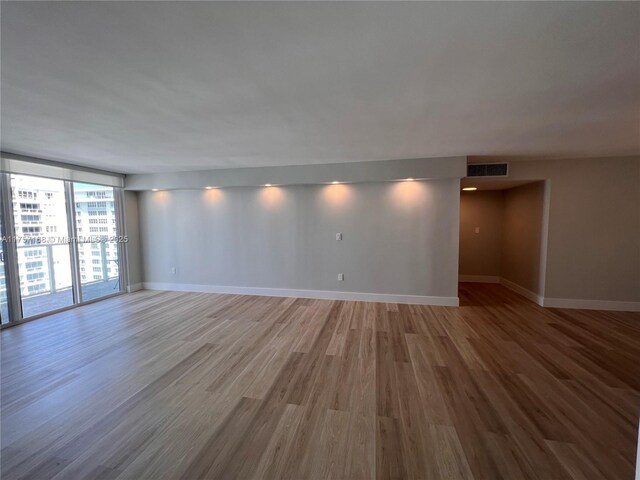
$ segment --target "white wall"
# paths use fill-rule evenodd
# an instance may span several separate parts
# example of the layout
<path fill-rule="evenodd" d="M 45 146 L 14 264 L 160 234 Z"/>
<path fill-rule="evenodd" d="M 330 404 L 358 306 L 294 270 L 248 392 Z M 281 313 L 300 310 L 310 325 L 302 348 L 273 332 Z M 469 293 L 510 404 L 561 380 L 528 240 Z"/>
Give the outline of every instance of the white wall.
<path fill-rule="evenodd" d="M 208 190 L 182 190 L 140 193 L 140 219 L 145 283 L 196 286 L 233 286 L 418 296 L 457 299 L 459 187 L 458 178 L 425 181 L 365 183 L 333 185 L 301 185 L 281 187 L 244 187 Z M 336 232 L 343 233 L 343 241 L 335 241 Z M 337 273 L 345 274 L 344 282 L 337 282 Z M 171 272 L 172 266 L 177 269 L 175 276 Z"/>
<path fill-rule="evenodd" d="M 580 306 L 584 308 L 617 308 L 608 302 L 640 302 L 640 157 L 614 158 L 571 159 L 548 161 L 519 161 L 510 163 L 509 176 L 512 180 L 535 179 L 539 180 L 548 179 L 550 187 L 548 238 L 546 270 L 545 306 Z M 553 299 L 570 300 L 576 302 L 557 302 Z M 637 303 L 624 309 L 639 308 Z"/>
<path fill-rule="evenodd" d="M 501 263 L 503 232 L 504 200 L 504 194 L 503 190 L 462 192 L 460 202 L 460 237 L 459 270 L 461 278 L 473 276 L 492 277 L 499 277 L 501 273 Z"/>
<path fill-rule="evenodd" d="M 540 261 L 544 261 L 542 250 L 543 246 L 544 194 L 544 182 L 536 182 L 530 184 L 505 190 L 503 206 L 504 210 L 501 249 L 501 278 L 539 296 L 544 296 L 544 280 L 541 276 L 543 266 Z"/>
<path fill-rule="evenodd" d="M 415 183 L 422 186 L 417 193 L 406 196 L 403 209 L 396 183 L 359 183 L 342 186 L 350 192 L 342 201 L 325 196 L 327 186 L 317 185 L 282 187 L 279 201 L 263 197 L 265 189 L 244 187 L 222 189 L 216 194 L 199 190 L 140 193 L 140 219 L 142 230 L 143 276 L 145 282 L 172 284 L 259 286 L 267 288 L 292 288 L 455 297 L 456 292 L 459 198 L 457 178 Z M 510 162 L 510 180 L 547 180 L 549 199 L 546 274 L 543 270 L 545 305 L 590 308 L 638 309 L 640 294 L 640 157 Z M 333 243 L 335 231 L 344 231 L 343 244 Z M 347 275 L 343 284 L 334 280 L 338 271 Z M 204 195 L 222 195 L 217 203 Z M 179 268 L 176 276 L 170 273 L 171 265 Z M 410 208 L 409 196 L 416 201 Z"/>

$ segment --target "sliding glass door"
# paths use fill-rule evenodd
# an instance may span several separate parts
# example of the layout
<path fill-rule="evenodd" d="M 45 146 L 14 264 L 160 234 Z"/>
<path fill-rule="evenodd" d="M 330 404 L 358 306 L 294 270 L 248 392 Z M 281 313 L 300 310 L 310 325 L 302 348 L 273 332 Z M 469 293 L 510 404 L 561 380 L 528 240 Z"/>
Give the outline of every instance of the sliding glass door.
<path fill-rule="evenodd" d="M 121 189 L 108 186 L 18 174 L 0 173 L 0 196 L 2 200 L 0 227 L 6 235 L 0 243 L 0 321 L 4 323 L 36 316 L 121 292 L 123 288 L 121 261 L 123 254 L 122 221 L 120 217 L 122 194 Z M 7 267 L 8 256 L 12 268 Z"/>
<path fill-rule="evenodd" d="M 119 256 L 118 225 L 116 216 L 115 191 L 113 187 L 92 184 L 74 183 L 73 188 L 75 207 L 75 229 L 77 240 L 78 257 L 80 272 L 81 296 L 84 301 L 101 297 L 112 294 L 121 290 Z"/>
<path fill-rule="evenodd" d="M 14 225 L 17 242 L 17 256 L 23 316 L 28 317 L 69 306 L 74 303 L 70 257 L 70 247 L 64 181 L 21 175 L 11 175 L 11 183 Z"/>

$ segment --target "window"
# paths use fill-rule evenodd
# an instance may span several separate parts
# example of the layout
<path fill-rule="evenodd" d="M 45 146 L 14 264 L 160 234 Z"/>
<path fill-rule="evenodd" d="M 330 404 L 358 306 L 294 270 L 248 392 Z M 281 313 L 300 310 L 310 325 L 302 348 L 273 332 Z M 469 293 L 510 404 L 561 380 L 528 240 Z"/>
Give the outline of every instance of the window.
<path fill-rule="evenodd" d="M 43 272 L 39 272 L 37 273 L 33 273 L 27 274 L 27 281 L 32 282 L 30 281 L 40 280 L 44 278 L 45 277 L 45 273 Z"/>
<path fill-rule="evenodd" d="M 15 226 L 16 232 L 21 232 L 23 236 L 15 245 L 15 253 L 18 269 L 19 285 L 15 287 L 20 294 L 23 318 L 73 304 L 72 281 L 69 244 L 65 243 L 60 244 L 45 238 L 45 234 L 68 228 L 65 195 L 65 181 L 24 175 L 10 174 L 9 179 L 11 187 Z"/>
<path fill-rule="evenodd" d="M 12 222 L 0 217 L 0 230 L 12 226 L 11 236 L 15 236 L 18 241 L 5 243 L 8 247 L 0 252 L 0 321 L 4 323 L 9 315 L 16 315 L 15 321 L 121 291 L 123 283 L 120 279 L 121 271 L 119 264 L 121 244 L 114 242 L 118 237 L 120 221 L 116 207 L 120 199 L 120 190 L 107 186 L 10 173 L 0 173 L 2 203 L 13 207 L 5 211 L 12 215 Z M 17 268 L 17 277 L 5 276 L 3 256 L 10 254 Z M 76 223 L 71 226 L 67 203 L 68 198 L 74 208 Z M 8 289 L 15 293 L 11 299 L 7 295 Z M 12 309 L 7 309 L 7 304 L 12 304 Z M 88 262 L 91 268 L 84 268 Z"/>
<path fill-rule="evenodd" d="M 20 203 L 19 206 L 21 210 L 28 210 L 26 211 L 33 210 L 40 210 L 40 204 L 36 203 Z"/>
<path fill-rule="evenodd" d="M 9 299 L 6 283 L 5 258 L 6 252 L 4 248 L 3 242 L 0 242 L 0 324 L 8 323 L 11 320 L 9 310 L 10 310 Z M 2 210 L 0 207 L 0 237 L 4 237 L 4 218 Z M 2 192 L 2 184 L 0 184 L 0 195 Z M 1 177 L 0 175 L 0 180 L 4 180 Z"/>
<path fill-rule="evenodd" d="M 118 244 L 112 241 L 118 237 L 117 218 L 114 211 L 115 190 L 110 187 L 74 183 L 74 193 L 76 208 L 88 217 L 88 235 L 86 242 L 78 243 L 78 254 L 80 260 L 91 259 L 92 271 L 93 275 L 91 279 L 82 278 L 83 299 L 101 296 L 94 292 L 96 282 L 108 284 L 116 288 L 120 287 L 119 278 L 120 273 Z M 80 216 L 76 216 L 76 231 L 79 236 L 83 228 Z M 83 231 L 87 230 L 86 225 Z"/>
<path fill-rule="evenodd" d="M 18 197 L 22 199 L 36 199 L 37 197 L 37 192 L 32 191 L 20 190 L 18 192 Z"/>
<path fill-rule="evenodd" d="M 86 197 L 89 198 L 109 198 L 110 196 L 110 192 L 107 192 L 103 190 L 99 190 L 101 191 L 89 191 L 85 192 Z"/>
<path fill-rule="evenodd" d="M 44 292 L 46 289 L 46 284 L 42 283 L 41 284 L 33 285 L 28 285 L 27 288 L 27 292 L 30 294 L 38 294 Z"/>

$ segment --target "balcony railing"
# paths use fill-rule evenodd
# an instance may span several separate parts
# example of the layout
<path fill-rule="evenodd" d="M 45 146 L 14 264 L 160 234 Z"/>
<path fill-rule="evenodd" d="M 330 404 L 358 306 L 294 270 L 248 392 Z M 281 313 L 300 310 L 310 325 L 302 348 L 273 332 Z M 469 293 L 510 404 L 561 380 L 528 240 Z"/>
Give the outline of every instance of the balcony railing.
<path fill-rule="evenodd" d="M 20 285 L 24 318 L 30 316 L 61 308 L 73 304 L 72 279 L 68 243 L 58 243 L 56 244 L 22 245 L 17 247 L 20 267 Z M 99 252 L 99 256 L 87 255 L 81 247 L 79 251 L 80 260 L 85 260 L 86 275 L 93 277 L 100 275 L 100 279 L 82 280 L 81 285 L 82 300 L 86 301 L 115 293 L 120 291 L 118 260 L 107 258 L 107 243 L 97 243 L 98 249 L 90 252 Z M 42 266 L 26 269 L 25 262 L 42 262 Z M 31 275 L 44 272 L 44 278 L 27 279 L 27 273 Z M 93 271 L 94 265 L 91 261 L 99 259 L 100 263 L 94 266 L 101 269 L 99 273 Z M 29 251 L 41 251 L 36 255 L 24 255 Z M 42 288 L 34 289 L 35 285 L 42 285 Z"/>

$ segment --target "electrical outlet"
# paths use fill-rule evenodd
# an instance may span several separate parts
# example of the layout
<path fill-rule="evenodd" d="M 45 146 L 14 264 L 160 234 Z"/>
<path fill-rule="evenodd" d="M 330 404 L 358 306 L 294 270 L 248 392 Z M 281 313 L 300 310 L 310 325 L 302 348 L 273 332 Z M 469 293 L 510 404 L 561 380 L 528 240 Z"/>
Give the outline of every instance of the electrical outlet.
<path fill-rule="evenodd" d="M 175 275 L 177 270 L 175 269 L 177 268 L 173 267 L 171 269 L 171 274 L 174 275 Z"/>
<path fill-rule="evenodd" d="M 336 240 L 338 241 L 342 240 L 342 233 L 336 233 Z"/>
<path fill-rule="evenodd" d="M 338 281 L 344 281 L 344 274 L 340 273 L 338 275 Z"/>

